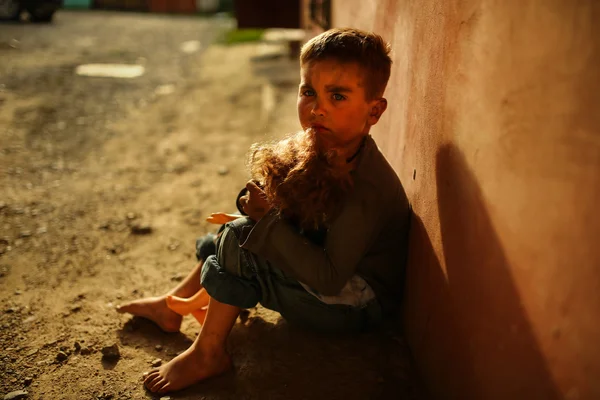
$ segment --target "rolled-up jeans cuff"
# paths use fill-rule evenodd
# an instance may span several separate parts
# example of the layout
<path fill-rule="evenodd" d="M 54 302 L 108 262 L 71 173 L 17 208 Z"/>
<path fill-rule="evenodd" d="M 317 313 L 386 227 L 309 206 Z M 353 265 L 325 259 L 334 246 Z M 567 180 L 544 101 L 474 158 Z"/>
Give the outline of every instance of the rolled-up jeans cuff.
<path fill-rule="evenodd" d="M 219 302 L 242 308 L 251 308 L 256 306 L 261 298 L 261 289 L 257 282 L 245 279 L 230 273 L 218 263 L 216 256 L 212 255 L 205 260 L 202 268 L 201 281 L 202 285 L 210 296 Z"/>

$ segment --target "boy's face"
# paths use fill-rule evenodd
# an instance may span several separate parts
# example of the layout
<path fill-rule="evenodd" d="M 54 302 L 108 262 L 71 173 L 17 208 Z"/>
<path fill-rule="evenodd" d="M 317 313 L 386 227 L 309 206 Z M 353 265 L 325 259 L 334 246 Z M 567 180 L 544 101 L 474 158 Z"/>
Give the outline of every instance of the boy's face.
<path fill-rule="evenodd" d="M 353 149 L 369 131 L 371 126 L 375 124 L 385 109 L 386 105 L 385 99 L 380 98 L 368 101 L 366 97 L 363 72 L 359 65 L 354 63 L 341 63 L 335 60 L 309 61 L 301 66 L 301 79 L 297 104 L 300 123 L 304 130 L 313 129 L 321 148 L 326 151 L 332 149 Z"/>

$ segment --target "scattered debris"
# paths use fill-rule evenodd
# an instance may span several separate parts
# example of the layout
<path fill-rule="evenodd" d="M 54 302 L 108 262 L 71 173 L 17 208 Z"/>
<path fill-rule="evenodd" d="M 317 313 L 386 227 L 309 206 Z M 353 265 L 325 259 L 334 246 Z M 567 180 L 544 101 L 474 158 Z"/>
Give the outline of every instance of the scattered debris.
<path fill-rule="evenodd" d="M 114 361 L 118 360 L 120 358 L 120 354 L 119 349 L 117 344 L 112 344 L 114 345 L 103 347 L 101 351 L 103 355 L 103 359 L 105 360 Z"/>
<path fill-rule="evenodd" d="M 59 351 L 56 356 L 56 360 L 60 362 L 64 361 L 68 359 L 68 354 L 63 351 Z"/>
<path fill-rule="evenodd" d="M 19 40 L 12 38 L 9 42 L 9 47 L 14 49 L 18 49 L 20 44 Z"/>
<path fill-rule="evenodd" d="M 157 95 L 162 96 L 171 94 L 175 92 L 175 85 L 171 84 L 163 84 L 165 85 L 161 85 L 156 88 L 154 93 Z"/>
<path fill-rule="evenodd" d="M 174 240 L 168 245 L 168 249 L 172 251 L 175 251 L 180 246 L 180 242 L 176 240 Z"/>
<path fill-rule="evenodd" d="M 145 71 L 145 67 L 141 65 L 121 64 L 84 64 L 86 65 L 81 65 L 76 68 L 75 73 L 80 76 L 98 77 L 121 78 L 129 79 L 138 77 L 143 75 Z"/>
<path fill-rule="evenodd" d="M 183 42 L 180 46 L 180 50 L 185 53 L 187 54 L 191 54 L 196 52 L 200 50 L 201 48 L 201 44 L 199 41 L 195 40 L 191 40 L 189 41 Z"/>
<path fill-rule="evenodd" d="M 29 393 L 23 390 L 17 390 L 19 391 L 14 391 L 9 393 L 4 396 L 4 400 L 14 400 L 23 399 L 27 397 Z"/>
<path fill-rule="evenodd" d="M 110 222 L 107 221 L 107 222 L 100 223 L 97 227 L 99 229 L 104 230 L 108 230 L 110 227 Z"/>
<path fill-rule="evenodd" d="M 162 359 L 158 358 L 156 359 L 155 359 L 151 362 L 151 366 L 154 367 L 159 367 L 162 363 Z"/>
<path fill-rule="evenodd" d="M 39 350 L 37 349 L 33 349 L 31 350 L 24 356 L 28 357 L 32 356 L 38 353 Z"/>
<path fill-rule="evenodd" d="M 153 230 L 151 226 L 146 224 L 135 224 L 130 227 L 130 229 L 131 233 L 137 235 L 144 235 L 151 234 Z"/>

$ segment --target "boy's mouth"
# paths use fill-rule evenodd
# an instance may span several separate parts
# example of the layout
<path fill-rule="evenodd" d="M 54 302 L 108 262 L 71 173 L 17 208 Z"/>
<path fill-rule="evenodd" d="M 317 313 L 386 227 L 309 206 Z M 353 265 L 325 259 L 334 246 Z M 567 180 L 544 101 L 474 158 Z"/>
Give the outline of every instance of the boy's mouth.
<path fill-rule="evenodd" d="M 318 133 L 319 132 L 329 131 L 329 129 L 322 125 L 318 124 L 311 124 L 311 128 Z"/>

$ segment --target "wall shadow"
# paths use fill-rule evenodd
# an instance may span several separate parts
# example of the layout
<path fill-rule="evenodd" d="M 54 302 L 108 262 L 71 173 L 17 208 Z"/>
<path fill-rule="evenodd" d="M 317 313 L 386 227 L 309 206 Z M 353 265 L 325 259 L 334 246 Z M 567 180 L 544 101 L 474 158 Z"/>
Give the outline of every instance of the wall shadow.
<path fill-rule="evenodd" d="M 545 360 L 540 350 L 520 300 L 520 295 L 512 279 L 508 261 L 491 221 L 481 190 L 462 153 L 456 146 L 448 144 L 439 149 L 436 160 L 437 193 L 442 244 L 446 268 L 446 277 L 440 268 L 431 268 L 433 288 L 440 296 L 435 302 L 443 308 L 441 313 L 433 307 L 426 332 L 432 336 L 431 342 L 443 335 L 444 346 L 454 346 L 449 351 L 455 358 L 447 360 L 453 366 L 446 366 L 444 370 L 451 373 L 454 389 L 462 391 L 461 399 L 503 399 L 552 400 L 560 397 Z M 430 331 L 444 328 L 444 333 Z"/>

